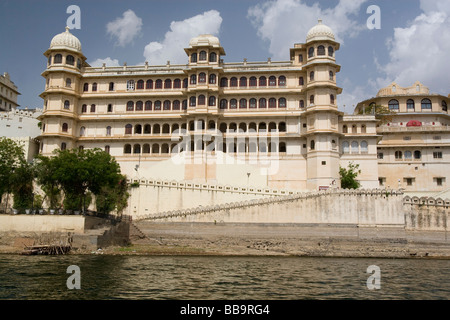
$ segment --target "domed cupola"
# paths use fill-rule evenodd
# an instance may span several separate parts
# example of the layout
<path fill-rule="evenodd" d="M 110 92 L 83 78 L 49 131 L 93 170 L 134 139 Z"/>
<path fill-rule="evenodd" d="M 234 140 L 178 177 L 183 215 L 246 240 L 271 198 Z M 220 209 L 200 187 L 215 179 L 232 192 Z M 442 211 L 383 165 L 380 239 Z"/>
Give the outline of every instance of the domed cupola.
<path fill-rule="evenodd" d="M 69 30 L 71 28 L 67 27 L 66 26 L 66 31 L 59 34 L 53 37 L 50 44 L 50 48 L 48 48 L 52 50 L 59 49 L 64 49 L 72 51 L 79 53 L 82 53 L 81 47 L 81 43 L 78 38 L 71 34 Z"/>
<path fill-rule="evenodd" d="M 306 43 L 308 43 L 314 41 L 335 41 L 335 36 L 331 28 L 322 23 L 322 19 L 318 19 L 318 24 L 310 29 L 307 35 L 306 39 Z"/>

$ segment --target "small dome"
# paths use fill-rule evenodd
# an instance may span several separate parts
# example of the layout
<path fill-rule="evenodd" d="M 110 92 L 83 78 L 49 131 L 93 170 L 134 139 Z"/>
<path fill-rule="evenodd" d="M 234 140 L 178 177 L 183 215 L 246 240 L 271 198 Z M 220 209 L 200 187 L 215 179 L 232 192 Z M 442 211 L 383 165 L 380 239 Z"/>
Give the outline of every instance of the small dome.
<path fill-rule="evenodd" d="M 335 37 L 333 32 L 331 28 L 327 26 L 322 23 L 322 20 L 319 19 L 317 25 L 310 29 L 307 35 L 306 40 L 307 43 L 313 41 L 320 40 L 318 41 L 328 40 L 335 41 Z"/>
<path fill-rule="evenodd" d="M 68 49 L 74 51 L 81 52 L 81 43 L 78 38 L 69 32 L 69 27 L 66 27 L 66 31 L 55 36 L 54 36 L 52 40 L 51 39 L 50 49 Z"/>
<path fill-rule="evenodd" d="M 220 43 L 218 38 L 210 34 L 203 34 L 198 36 L 191 39 L 189 43 L 190 48 L 191 47 L 198 46 L 207 46 L 220 47 Z"/>

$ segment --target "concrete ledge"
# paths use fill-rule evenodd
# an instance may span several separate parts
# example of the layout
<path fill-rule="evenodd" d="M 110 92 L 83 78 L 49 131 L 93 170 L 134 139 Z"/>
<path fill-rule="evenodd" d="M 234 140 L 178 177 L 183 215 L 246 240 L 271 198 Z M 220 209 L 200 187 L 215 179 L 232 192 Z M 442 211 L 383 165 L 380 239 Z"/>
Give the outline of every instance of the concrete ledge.
<path fill-rule="evenodd" d="M 73 232 L 82 233 L 85 231 L 86 217 L 73 215 L 8 215 L 0 215 L 0 232 L 16 231 L 17 232 Z"/>

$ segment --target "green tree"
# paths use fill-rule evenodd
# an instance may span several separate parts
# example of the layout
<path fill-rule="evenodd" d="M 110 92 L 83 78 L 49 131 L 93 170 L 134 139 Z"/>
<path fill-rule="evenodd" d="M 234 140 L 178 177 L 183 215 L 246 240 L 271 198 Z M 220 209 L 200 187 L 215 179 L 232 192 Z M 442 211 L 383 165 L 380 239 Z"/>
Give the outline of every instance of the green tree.
<path fill-rule="evenodd" d="M 2 137 L 0 140 L 0 199 L 3 194 L 7 193 L 8 195 L 6 202 L 6 207 L 8 206 L 8 202 L 9 194 L 15 190 L 13 188 L 18 179 L 17 172 L 21 171 L 25 168 L 24 165 L 26 162 L 23 147 L 18 143 L 13 140 L 8 138 Z"/>
<path fill-rule="evenodd" d="M 362 172 L 359 168 L 359 164 L 354 164 L 350 162 L 347 169 L 342 167 L 340 167 L 339 171 L 341 182 L 341 188 L 346 189 L 357 189 L 360 187 L 360 183 L 356 180 L 357 176 Z"/>
<path fill-rule="evenodd" d="M 15 170 L 12 179 L 13 184 L 12 188 L 14 199 L 13 209 L 18 209 L 22 211 L 25 209 L 31 209 L 33 205 L 33 187 L 34 173 L 33 166 L 25 161 L 24 160 Z"/>
<path fill-rule="evenodd" d="M 56 209 L 59 207 L 61 198 L 61 189 L 59 184 L 56 178 L 56 173 L 57 167 L 53 157 L 47 157 L 40 155 L 36 156 L 35 168 L 36 178 L 37 182 L 41 187 L 45 194 L 44 202 L 46 199 L 49 205 L 50 209 Z"/>
<path fill-rule="evenodd" d="M 128 199 L 130 195 L 128 191 L 128 188 L 125 175 L 122 178 L 116 186 L 103 186 L 100 190 L 96 197 L 96 203 L 97 211 L 102 214 L 107 214 L 115 210 L 116 210 L 119 215 L 127 207 L 128 203 Z"/>

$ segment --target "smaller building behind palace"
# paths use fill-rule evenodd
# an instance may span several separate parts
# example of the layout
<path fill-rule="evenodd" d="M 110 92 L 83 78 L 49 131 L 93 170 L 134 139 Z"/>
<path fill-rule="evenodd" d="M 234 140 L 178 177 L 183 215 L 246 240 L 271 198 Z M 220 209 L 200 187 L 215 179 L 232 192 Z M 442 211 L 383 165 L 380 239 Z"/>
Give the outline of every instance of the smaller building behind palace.
<path fill-rule="evenodd" d="M 339 168 L 352 163 L 359 164 L 361 172 L 358 178 L 363 188 L 402 188 L 408 191 L 442 191 L 448 189 L 449 177 L 450 144 L 448 108 L 450 97 L 431 93 L 424 84 L 417 82 L 405 89 L 394 83 L 380 90 L 376 96 L 358 103 L 352 115 L 338 111 L 339 94 L 343 91 L 336 83 L 341 67 L 335 57 L 341 45 L 335 40 L 333 31 L 319 20 L 318 24 L 310 29 L 305 42 L 292 44 L 289 61 L 258 61 L 225 62 L 226 53 L 217 36 L 199 35 L 185 45 L 187 64 L 150 65 L 111 67 L 91 67 L 83 54 L 80 41 L 67 29 L 51 40 L 49 49 L 44 53 L 47 63 L 42 75 L 45 80 L 45 89 L 42 93 L 43 107 L 39 152 L 50 156 L 55 149 L 81 148 L 101 148 L 114 156 L 127 176 L 133 179 L 156 179 L 200 183 L 302 190 L 321 190 L 340 186 Z M 386 106 L 387 114 L 377 114 L 375 106 Z"/>

